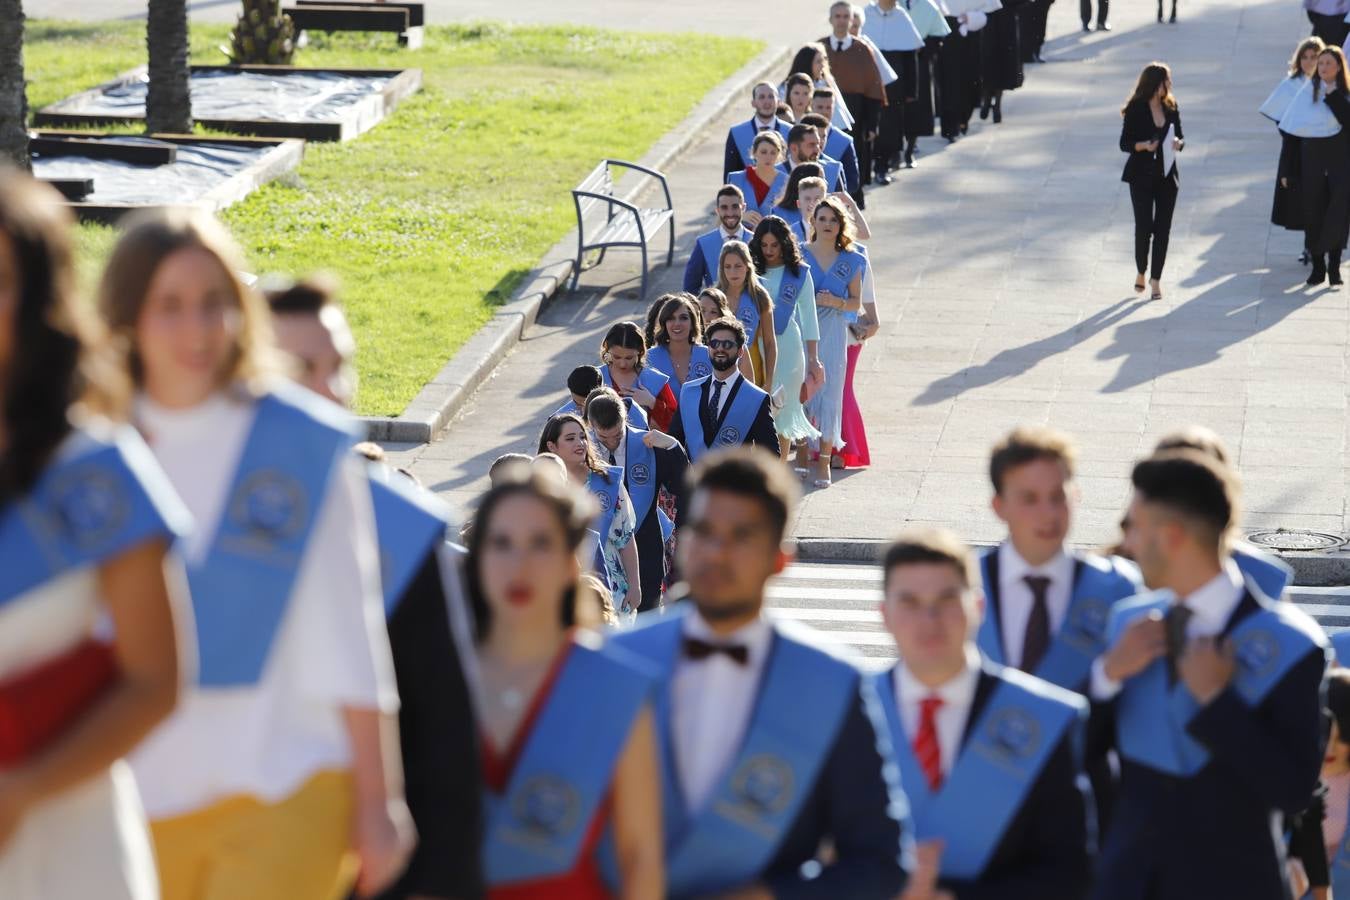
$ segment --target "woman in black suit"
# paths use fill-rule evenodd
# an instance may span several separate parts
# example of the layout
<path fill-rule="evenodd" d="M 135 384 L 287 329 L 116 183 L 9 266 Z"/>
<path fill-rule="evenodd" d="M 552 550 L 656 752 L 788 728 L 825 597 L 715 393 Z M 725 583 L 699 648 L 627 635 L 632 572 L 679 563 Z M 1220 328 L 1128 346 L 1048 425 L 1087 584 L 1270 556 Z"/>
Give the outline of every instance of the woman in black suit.
<path fill-rule="evenodd" d="M 1144 290 L 1149 261 L 1150 241 L 1152 245 L 1151 287 L 1153 300 L 1162 299 L 1160 281 L 1167 254 L 1171 223 L 1179 185 L 1179 175 L 1175 163 L 1167 173 L 1163 167 L 1163 139 L 1171 140 L 1174 151 L 1182 150 L 1184 139 L 1178 106 L 1171 92 L 1170 69 L 1164 63 L 1154 62 L 1146 66 L 1141 73 L 1131 96 L 1121 110 L 1123 122 L 1119 148 L 1128 155 L 1121 179 L 1129 184 L 1135 222 L 1136 293 Z"/>

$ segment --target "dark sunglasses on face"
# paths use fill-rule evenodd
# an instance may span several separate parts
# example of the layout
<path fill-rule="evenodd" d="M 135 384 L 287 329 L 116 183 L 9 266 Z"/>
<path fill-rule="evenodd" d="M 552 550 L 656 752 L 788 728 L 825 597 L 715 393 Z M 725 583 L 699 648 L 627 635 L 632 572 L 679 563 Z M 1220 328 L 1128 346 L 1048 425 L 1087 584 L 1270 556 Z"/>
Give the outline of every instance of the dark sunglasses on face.
<path fill-rule="evenodd" d="M 737 342 L 733 339 L 708 339 L 707 346 L 712 350 L 731 350 L 736 348 Z"/>

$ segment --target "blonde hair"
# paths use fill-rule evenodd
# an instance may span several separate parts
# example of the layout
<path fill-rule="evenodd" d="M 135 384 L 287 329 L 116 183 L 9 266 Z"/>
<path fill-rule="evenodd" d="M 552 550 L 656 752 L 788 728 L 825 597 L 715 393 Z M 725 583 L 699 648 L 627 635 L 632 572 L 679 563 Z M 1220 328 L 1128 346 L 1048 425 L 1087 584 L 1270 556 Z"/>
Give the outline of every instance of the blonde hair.
<path fill-rule="evenodd" d="M 118 361 L 139 388 L 145 378 L 135 340 L 135 329 L 143 311 L 150 284 L 164 261 L 178 251 L 192 249 L 204 251 L 220 266 L 240 312 L 242 324 L 221 380 L 222 385 L 234 382 L 253 382 L 276 371 L 269 310 L 263 298 L 241 280 L 242 254 L 226 228 L 207 212 L 190 208 L 167 208 L 135 213 L 127 218 L 124 232 L 117 243 L 103 273 L 98 294 L 99 312 L 111 332 Z"/>
<path fill-rule="evenodd" d="M 750 294 L 755 303 L 761 319 L 772 315 L 773 301 L 757 276 L 752 254 L 747 243 L 737 240 L 725 242 L 718 258 L 716 286 L 727 298 L 730 311 L 734 317 L 736 310 L 734 305 L 739 303 L 739 295 L 733 298 L 724 274 L 724 261 L 728 255 L 735 255 L 743 261 L 746 267 L 745 291 Z"/>
<path fill-rule="evenodd" d="M 883 582 L 888 585 L 891 575 L 895 569 L 910 565 L 933 564 L 949 565 L 959 575 L 965 588 L 979 584 L 979 575 L 970 549 L 955 533 L 947 529 L 936 527 L 915 527 L 902 532 L 891 544 L 883 557 Z"/>
<path fill-rule="evenodd" d="M 835 240 L 835 249 L 839 251 L 849 251 L 856 240 L 856 232 L 852 221 L 841 201 L 834 197 L 826 196 L 820 202 L 812 213 L 810 225 L 810 235 L 812 242 L 816 237 L 816 232 L 814 220 L 822 208 L 828 208 L 835 214 L 840 224 L 840 228 Z"/>

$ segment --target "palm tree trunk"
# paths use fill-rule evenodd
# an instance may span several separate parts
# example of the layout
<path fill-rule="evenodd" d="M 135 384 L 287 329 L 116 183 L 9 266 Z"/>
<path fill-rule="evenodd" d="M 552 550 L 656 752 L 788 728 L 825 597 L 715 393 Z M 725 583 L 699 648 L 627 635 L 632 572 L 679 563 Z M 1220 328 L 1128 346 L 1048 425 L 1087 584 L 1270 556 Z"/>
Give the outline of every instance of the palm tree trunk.
<path fill-rule="evenodd" d="M 24 17 L 21 0 L 0 0 L 0 159 L 14 163 L 25 169 L 30 167 L 28 152 L 28 136 L 26 128 L 27 107 L 23 58 Z"/>
<path fill-rule="evenodd" d="M 149 132 L 189 133 L 192 129 L 188 53 L 188 26 L 185 0 L 149 0 L 147 22 L 148 69 L 149 80 L 146 107 L 146 127 Z"/>

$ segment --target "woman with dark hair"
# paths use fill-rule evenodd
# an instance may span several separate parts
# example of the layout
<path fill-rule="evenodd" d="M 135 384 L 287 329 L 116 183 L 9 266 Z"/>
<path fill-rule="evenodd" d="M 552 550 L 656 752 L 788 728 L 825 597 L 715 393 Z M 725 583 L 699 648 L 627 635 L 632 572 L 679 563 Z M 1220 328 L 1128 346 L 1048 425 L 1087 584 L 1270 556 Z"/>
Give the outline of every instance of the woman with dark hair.
<path fill-rule="evenodd" d="M 1299 160 L 1301 153 L 1300 138 L 1277 129 L 1282 141 L 1271 213 L 1271 222 L 1288 230 L 1304 231 L 1304 248 L 1300 261 L 1306 264 L 1311 261 L 1302 211 Z M 1326 46 L 1319 37 L 1310 37 L 1299 43 L 1288 65 L 1288 71 L 1259 109 L 1260 113 L 1278 124 L 1303 86 L 1315 75 L 1318 56 Z"/>
<path fill-rule="evenodd" d="M 841 426 L 847 359 L 847 330 L 861 307 L 861 286 L 867 264 L 865 257 L 854 248 L 854 227 L 843 205 L 835 198 L 827 197 L 816 206 L 812 216 L 812 240 L 803 250 L 816 290 L 816 306 L 819 323 L 819 357 L 824 369 L 824 385 L 808 402 L 807 411 L 815 427 L 821 432 L 814 484 L 816 488 L 828 488 L 831 483 L 830 473 L 832 452 L 843 445 Z M 804 467 L 806 453 L 799 451 L 799 465 Z"/>
<path fill-rule="evenodd" d="M 621 466 L 602 463 L 590 434 L 580 417 L 571 413 L 553 415 L 546 423 L 538 441 L 537 454 L 552 453 L 561 459 L 573 484 L 586 488 L 597 499 L 600 511 L 594 527 L 600 538 L 609 583 L 615 596 L 623 598 L 622 612 L 635 614 L 642 606 L 640 571 L 634 535 L 637 525 L 634 508 L 623 482 L 624 470 Z"/>
<path fill-rule="evenodd" d="M 847 106 L 830 70 L 827 54 L 821 44 L 813 42 L 802 46 L 795 54 L 790 65 L 788 78 L 797 73 L 804 73 L 810 77 L 815 87 L 828 87 L 833 91 L 836 99 L 831 125 L 843 131 L 851 131 L 853 127 L 853 115 Z M 794 118 L 801 119 L 794 114 Z"/>
<path fill-rule="evenodd" d="M 390 660 L 366 462 L 351 453 L 355 425 L 340 408 L 275 376 L 269 314 L 263 299 L 240 281 L 240 250 L 218 221 L 198 209 L 142 212 L 127 220 L 100 284 L 100 311 L 119 342 L 124 372 L 136 383 L 133 417 L 197 524 L 183 543 L 195 626 L 197 672 L 174 713 L 130 757 L 151 822 L 163 896 L 168 900 L 202 897 L 219 884 L 242 885 L 258 900 L 324 898 L 349 889 L 359 856 L 358 891 L 375 894 L 401 873 L 414 841 L 397 754 L 397 693 Z"/>
<path fill-rule="evenodd" d="M 811 113 L 811 101 L 815 88 L 812 76 L 804 72 L 794 72 L 785 81 L 782 90 L 783 98 L 791 112 L 793 123 L 800 121 L 803 116 Z"/>
<path fill-rule="evenodd" d="M 479 712 L 484 780 L 499 801 L 484 838 L 483 861 L 491 900 L 522 900 L 544 897 L 602 900 L 614 896 L 655 900 L 665 894 L 657 746 L 650 708 L 653 686 L 643 668 L 606 646 L 581 611 L 595 607 L 577 560 L 596 506 L 580 490 L 519 465 L 488 492 L 477 512 L 465 562 L 466 591 L 475 615 Z M 602 878 L 597 850 L 606 832 L 611 833 L 619 881 L 613 894 Z"/>
<path fill-rule="evenodd" d="M 774 414 L 775 429 L 779 437 L 781 457 L 785 462 L 794 442 L 816 439 L 820 434 L 807 419 L 803 406 L 808 394 L 807 379 L 817 388 L 823 379 L 823 368 L 817 356 L 819 333 L 814 297 L 814 282 L 792 231 L 780 217 L 770 215 L 760 223 L 749 246 L 756 270 L 773 302 L 773 323 L 778 349 L 777 362 L 770 392 L 781 404 Z"/>
<path fill-rule="evenodd" d="M 1343 283 L 1339 267 L 1350 224 L 1350 143 L 1346 126 L 1350 124 L 1350 99 L 1347 87 L 1346 61 L 1341 49 L 1335 46 L 1324 48 L 1317 57 L 1316 70 L 1290 103 L 1280 122 L 1280 131 L 1299 139 L 1298 175 L 1307 245 L 1312 257 L 1312 271 L 1306 283 L 1315 287 L 1326 279 L 1333 288 Z M 1283 171 L 1280 178 L 1292 178 L 1292 171 Z"/>
<path fill-rule="evenodd" d="M 647 361 L 650 366 L 667 374 L 675 386 L 673 392 L 678 398 L 679 390 L 686 381 L 705 377 L 712 373 L 710 356 L 707 347 L 702 344 L 701 314 L 696 300 L 687 293 L 665 295 L 666 299 L 658 315 L 655 344 L 648 352 Z"/>
<path fill-rule="evenodd" d="M 1160 281 L 1168 248 L 1171 224 L 1179 186 L 1179 174 L 1174 163 L 1169 171 L 1164 171 L 1164 141 L 1169 141 L 1174 152 L 1185 146 L 1178 106 L 1171 92 L 1170 68 L 1157 61 L 1144 67 L 1130 97 L 1122 108 L 1122 130 L 1119 144 L 1121 151 L 1129 154 L 1121 178 L 1129 184 L 1135 224 L 1136 292 L 1143 293 L 1147 273 L 1151 273 L 1151 300 L 1162 300 Z M 1150 241 L 1152 246 L 1152 265 L 1149 269 Z"/>
<path fill-rule="evenodd" d="M 747 335 L 746 352 L 753 373 L 751 380 L 762 389 L 769 390 L 777 360 L 777 342 L 773 329 L 760 327 L 772 314 L 773 301 L 755 273 L 753 258 L 747 244 L 739 241 L 728 241 L 723 246 L 718 263 L 717 287 L 734 305 L 734 316 L 743 323 Z"/>
<path fill-rule="evenodd" d="M 825 173 L 824 168 L 819 162 L 804 162 L 797 165 L 789 175 L 783 192 L 772 210 L 772 214 L 783 220 L 792 228 L 799 226 L 802 219 L 799 207 L 799 192 L 801 182 L 808 178 L 819 178 L 824 185 Z"/>
<path fill-rule="evenodd" d="M 786 157 L 786 146 L 781 135 L 776 131 L 765 131 L 756 135 L 751 142 L 752 163 L 740 172 L 731 172 L 726 181 L 741 191 L 745 199 L 744 226 L 754 227 L 763 217 L 771 212 L 787 185 L 789 174 L 780 164 Z"/>
<path fill-rule="evenodd" d="M 646 359 L 648 344 L 635 323 L 625 321 L 612 325 L 602 341 L 600 356 L 602 364 L 600 370 L 604 384 L 614 389 L 625 401 L 630 417 L 637 427 L 664 431 L 668 429 L 677 401 L 669 385 L 669 375 L 649 366 Z"/>
<path fill-rule="evenodd" d="M 0 559 L 0 741 L 0 893 L 22 897 L 87 897 L 146 900 L 159 896 L 149 836 L 133 776 L 121 759 L 174 708 L 179 676 L 174 614 L 182 572 L 171 545 L 188 524 L 185 512 L 147 448 L 133 429 L 98 418 L 86 402 L 94 379 L 110 396 L 119 383 L 115 372 L 94 373 L 88 349 L 92 328 L 75 296 L 70 234 L 73 223 L 57 192 L 15 171 L 0 172 Z"/>

